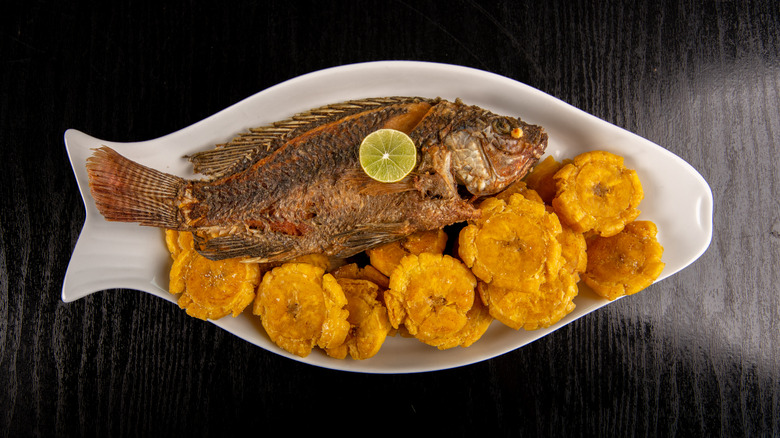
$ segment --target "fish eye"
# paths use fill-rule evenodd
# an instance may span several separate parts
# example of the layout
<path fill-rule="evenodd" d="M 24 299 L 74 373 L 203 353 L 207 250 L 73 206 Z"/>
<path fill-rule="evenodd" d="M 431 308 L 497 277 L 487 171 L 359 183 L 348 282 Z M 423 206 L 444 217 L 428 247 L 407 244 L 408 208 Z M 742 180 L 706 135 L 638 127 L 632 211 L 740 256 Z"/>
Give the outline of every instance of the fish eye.
<path fill-rule="evenodd" d="M 511 129 L 511 125 L 509 121 L 505 118 L 496 118 L 492 123 L 493 128 L 496 132 L 501 134 L 505 134 L 509 133 Z"/>

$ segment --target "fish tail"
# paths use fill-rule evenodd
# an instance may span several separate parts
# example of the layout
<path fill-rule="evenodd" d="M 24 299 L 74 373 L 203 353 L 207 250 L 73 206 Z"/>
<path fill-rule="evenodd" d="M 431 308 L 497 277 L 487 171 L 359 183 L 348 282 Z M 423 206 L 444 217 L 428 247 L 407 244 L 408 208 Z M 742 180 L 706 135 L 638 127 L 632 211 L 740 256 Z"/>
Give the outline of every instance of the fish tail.
<path fill-rule="evenodd" d="M 101 214 L 109 221 L 134 222 L 143 225 L 174 229 L 178 228 L 181 223 L 176 200 L 180 191 L 186 183 L 184 179 L 152 169 L 129 160 L 110 148 L 104 146 L 97 149 L 87 161 L 86 165 L 89 177 L 89 185 L 91 193 Z"/>

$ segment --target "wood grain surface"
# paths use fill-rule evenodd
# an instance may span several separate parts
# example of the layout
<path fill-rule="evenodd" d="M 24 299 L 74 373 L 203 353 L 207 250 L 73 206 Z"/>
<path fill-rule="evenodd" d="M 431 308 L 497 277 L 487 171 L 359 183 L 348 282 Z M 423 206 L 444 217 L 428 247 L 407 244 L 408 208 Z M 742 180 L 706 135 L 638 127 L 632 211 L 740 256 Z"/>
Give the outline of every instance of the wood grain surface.
<path fill-rule="evenodd" d="M 780 48 L 780 8 L 776 1 L 570 1 L 477 3 L 470 1 L 303 2 L 289 1 L 182 2 L 130 1 L 105 2 L 11 1 L 0 6 L 0 154 L 0 389 L 0 435 L 5 436 L 221 436 L 247 428 L 260 437 L 280 426 L 285 432 L 394 433 L 428 430 L 458 436 L 489 433 L 504 436 L 780 436 Z M 106 291 L 66 304 L 59 298 L 64 273 L 84 220 L 84 210 L 62 140 L 67 127 L 115 141 L 148 140 L 183 128 L 274 84 L 318 69 L 358 62 L 390 59 L 423 60 L 475 67 L 519 80 L 661 145 L 693 165 L 711 185 L 715 201 L 713 241 L 704 255 L 687 269 L 631 297 L 609 305 L 525 347 L 482 363 L 440 372 L 405 375 L 374 375 L 337 372 L 297 363 L 251 345 L 211 325 L 189 317 L 175 305 L 131 289 Z"/>

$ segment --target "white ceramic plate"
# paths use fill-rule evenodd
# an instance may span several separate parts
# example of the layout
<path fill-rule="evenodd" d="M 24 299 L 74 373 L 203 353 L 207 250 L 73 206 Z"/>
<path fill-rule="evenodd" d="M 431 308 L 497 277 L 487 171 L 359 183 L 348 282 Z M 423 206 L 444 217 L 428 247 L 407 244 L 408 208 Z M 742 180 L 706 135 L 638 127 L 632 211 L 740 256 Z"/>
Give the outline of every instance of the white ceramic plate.
<path fill-rule="evenodd" d="M 62 288 L 62 300 L 69 302 L 98 291 L 129 289 L 144 291 L 173 302 L 176 297 L 167 292 L 170 261 L 161 230 L 130 224 L 107 222 L 98 212 L 89 191 L 85 163 L 94 148 L 107 145 L 129 158 L 156 169 L 184 177 L 195 177 L 183 155 L 208 149 L 251 127 L 267 124 L 311 108 L 355 98 L 398 95 L 457 98 L 500 114 L 519 116 L 527 122 L 542 125 L 549 134 L 548 154 L 559 160 L 596 148 L 624 155 L 626 165 L 637 170 L 646 191 L 640 218 L 654 221 L 659 228 L 658 238 L 665 249 L 663 258 L 666 264 L 659 281 L 685 268 L 705 251 L 711 240 L 713 203 L 710 187 L 698 172 L 678 156 L 649 141 L 586 113 L 540 91 L 502 76 L 474 69 L 442 64 L 399 61 L 386 61 L 342 66 L 304 75 L 267 89 L 189 127 L 157 139 L 134 143 L 118 143 L 96 139 L 76 130 L 65 132 L 65 142 L 86 209 L 86 220 L 69 265 Z M 379 353 L 371 359 L 361 361 L 332 359 L 316 349 L 306 359 L 290 355 L 269 341 L 257 319 L 248 311 L 236 318 L 226 317 L 214 322 L 218 326 L 260 347 L 295 360 L 326 368 L 369 373 L 407 373 L 440 370 L 479 362 L 521 347 L 610 302 L 584 289 L 576 299 L 576 310 L 553 327 L 536 331 L 512 330 L 495 321 L 481 339 L 470 347 L 441 351 L 412 339 L 398 337 L 388 338 Z"/>

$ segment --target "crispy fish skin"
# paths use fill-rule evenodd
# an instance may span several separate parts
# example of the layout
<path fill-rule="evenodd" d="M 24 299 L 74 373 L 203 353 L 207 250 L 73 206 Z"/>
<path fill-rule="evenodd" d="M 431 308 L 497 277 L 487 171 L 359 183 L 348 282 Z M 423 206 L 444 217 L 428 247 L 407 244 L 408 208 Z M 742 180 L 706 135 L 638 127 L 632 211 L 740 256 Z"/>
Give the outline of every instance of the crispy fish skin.
<path fill-rule="evenodd" d="M 526 174 L 544 152 L 548 139 L 542 128 L 512 117 L 504 117 L 462 102 L 414 97 L 388 97 L 346 102 L 315 109 L 266 127 L 253 129 L 226 144 L 190 157 L 195 169 L 208 175 L 204 180 L 186 180 L 134 163 L 107 147 L 98 148 L 87 162 L 91 193 L 105 219 L 193 232 L 198 253 L 212 260 L 248 256 L 259 262 L 279 262 L 312 252 L 344 258 L 383 243 L 394 241 L 410 234 L 476 218 L 479 214 L 472 201 L 497 192 Z M 358 146 L 365 136 L 380 128 L 394 128 L 408 133 L 418 147 L 418 166 L 405 180 L 390 184 L 376 182 L 363 173 L 358 160 Z"/>

